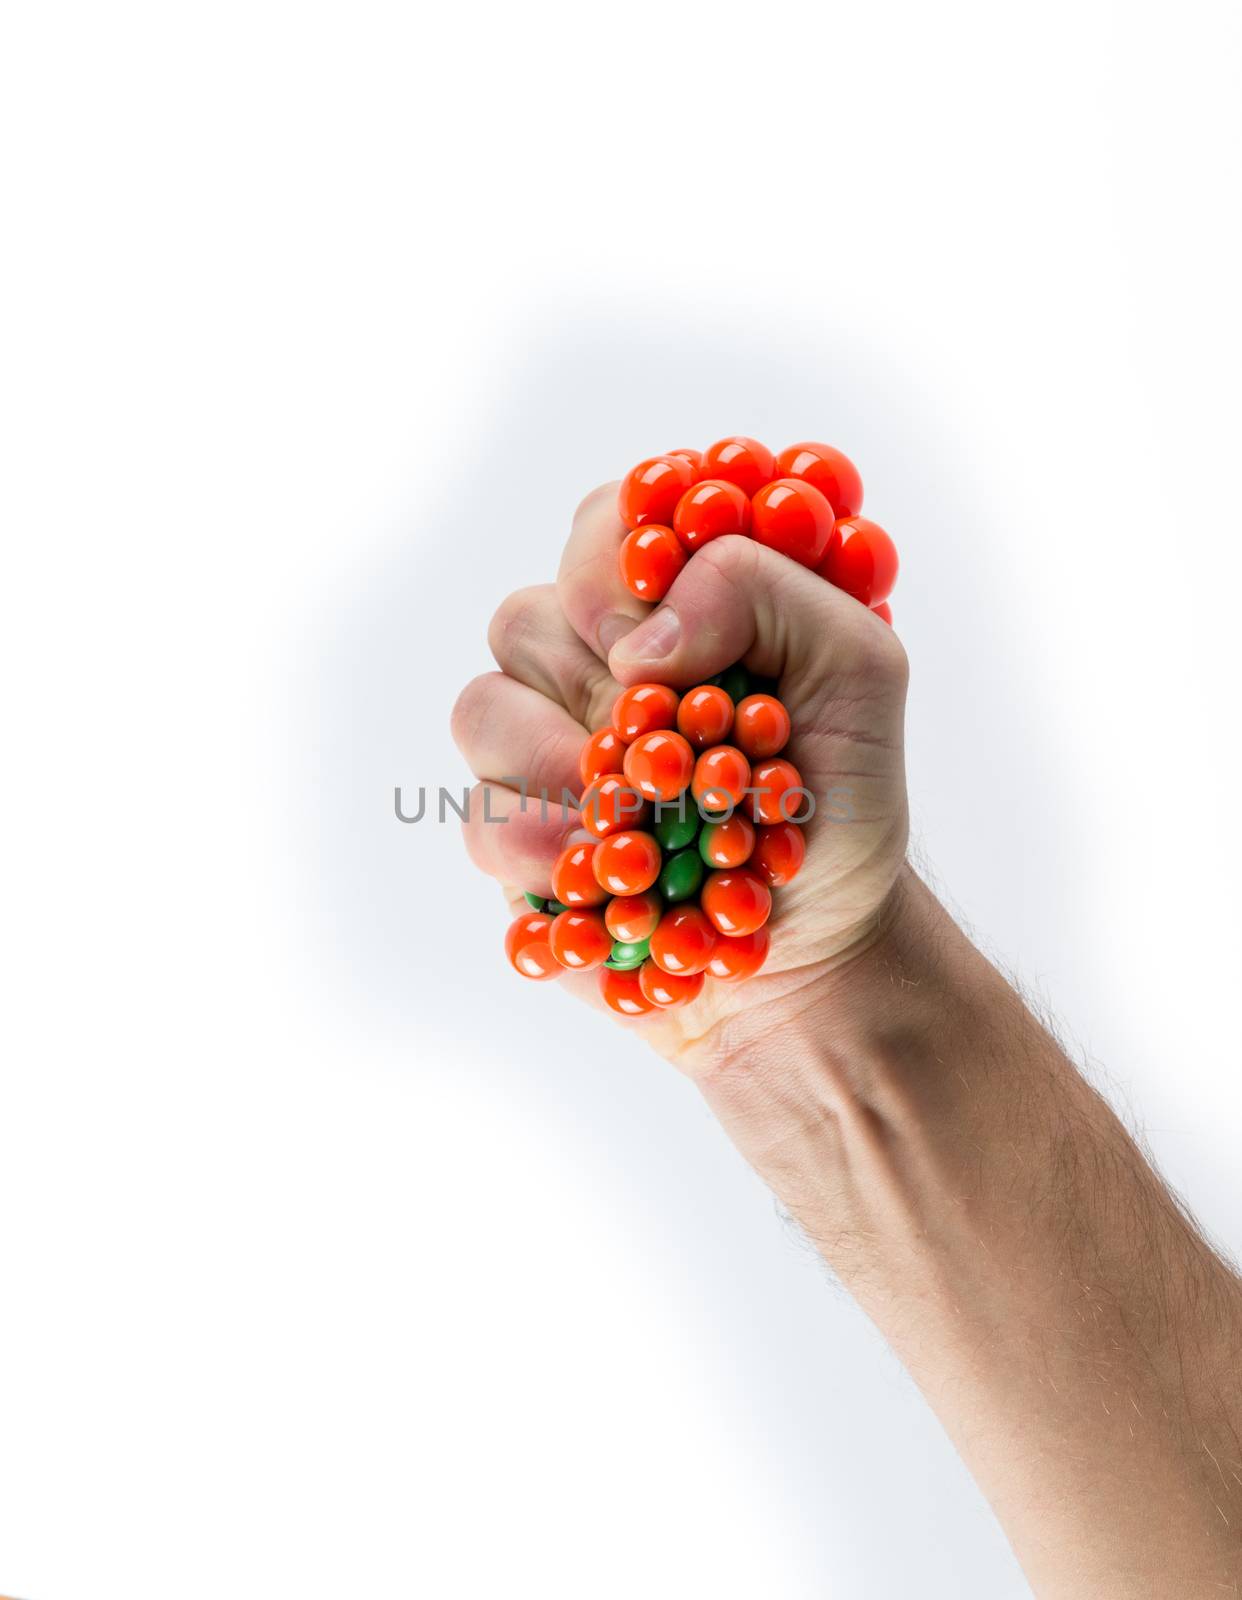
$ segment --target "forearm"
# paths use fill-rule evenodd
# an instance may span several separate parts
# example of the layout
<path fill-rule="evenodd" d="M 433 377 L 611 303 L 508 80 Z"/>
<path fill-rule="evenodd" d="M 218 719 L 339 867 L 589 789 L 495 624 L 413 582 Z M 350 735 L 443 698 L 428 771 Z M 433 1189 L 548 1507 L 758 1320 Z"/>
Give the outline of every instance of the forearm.
<path fill-rule="evenodd" d="M 973 948 L 922 884 L 909 873 L 873 947 L 779 1001 L 780 1025 L 762 1010 L 743 1011 L 703 1059 L 702 1089 L 741 1149 L 812 1238 L 910 1368 L 990 1499 L 1040 1595 L 1187 1595 L 1229 1593 L 1242 1572 L 1242 1295 L 1238 1280 L 1201 1241 L 1119 1123 L 999 974 Z"/>

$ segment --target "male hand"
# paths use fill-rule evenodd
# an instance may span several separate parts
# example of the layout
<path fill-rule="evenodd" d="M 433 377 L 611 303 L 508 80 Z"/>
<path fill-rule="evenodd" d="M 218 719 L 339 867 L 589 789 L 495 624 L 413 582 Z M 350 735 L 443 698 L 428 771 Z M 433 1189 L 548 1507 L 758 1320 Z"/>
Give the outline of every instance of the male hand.
<path fill-rule="evenodd" d="M 554 804 L 542 818 L 537 798 L 523 803 L 513 779 L 525 778 L 528 796 L 579 791 L 578 753 L 589 732 L 606 723 L 619 688 L 650 680 L 691 688 L 740 659 L 757 676 L 777 679 L 794 727 L 788 752 L 816 803 L 803 870 L 777 897 L 768 961 L 760 975 L 739 985 L 709 981 L 693 1005 L 637 1021 L 660 1051 L 692 1071 L 710 1065 L 732 1044 L 728 1022 L 742 1007 L 771 1030 L 806 1003 L 799 995 L 808 983 L 867 948 L 891 913 L 908 837 L 902 730 L 907 671 L 904 651 L 890 628 L 858 602 L 787 558 L 744 537 L 723 537 L 704 546 L 682 570 L 665 601 L 654 609 L 631 596 L 619 577 L 616 555 L 626 531 L 615 510 L 615 483 L 589 494 L 574 518 L 556 585 L 519 590 L 500 606 L 488 635 L 500 671 L 479 677 L 464 689 L 453 712 L 453 735 L 488 797 L 473 794 L 465 840 L 473 860 L 502 883 L 516 911 L 522 891 L 550 894 L 549 871 L 578 816 Z M 567 976 L 561 981 L 594 999 L 596 975 Z"/>

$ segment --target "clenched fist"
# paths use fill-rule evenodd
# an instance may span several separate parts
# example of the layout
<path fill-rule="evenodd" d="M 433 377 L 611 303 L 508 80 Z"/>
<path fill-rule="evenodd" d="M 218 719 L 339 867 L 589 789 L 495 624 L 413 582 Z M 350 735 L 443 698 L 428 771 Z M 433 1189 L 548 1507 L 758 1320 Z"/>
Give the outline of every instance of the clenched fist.
<path fill-rule="evenodd" d="M 907 671 L 904 651 L 890 628 L 856 601 L 793 561 L 744 537 L 724 537 L 705 545 L 681 572 L 664 602 L 655 610 L 632 597 L 618 575 L 617 553 L 626 531 L 615 510 L 616 484 L 588 495 L 575 516 L 556 584 L 521 590 L 501 604 L 488 635 L 500 671 L 476 678 L 462 691 L 452 716 L 455 737 L 488 799 L 475 792 L 464 836 L 474 862 L 501 882 L 516 910 L 523 890 L 549 894 L 551 865 L 580 820 L 559 798 L 579 791 L 578 754 L 586 735 L 606 722 L 619 688 L 648 680 L 692 688 L 740 658 L 755 675 L 776 679 L 794 724 L 790 754 L 815 802 L 805 868 L 780 897 L 768 960 L 760 976 L 738 985 L 709 982 L 693 1005 L 637 1023 L 658 1050 L 693 1072 L 716 1061 L 738 1042 L 732 1020 L 742 1011 L 771 1031 L 807 1005 L 806 986 L 868 946 L 885 922 L 902 867 L 907 833 L 902 727 Z M 562 981 L 594 1001 L 595 976 L 566 974 Z"/>

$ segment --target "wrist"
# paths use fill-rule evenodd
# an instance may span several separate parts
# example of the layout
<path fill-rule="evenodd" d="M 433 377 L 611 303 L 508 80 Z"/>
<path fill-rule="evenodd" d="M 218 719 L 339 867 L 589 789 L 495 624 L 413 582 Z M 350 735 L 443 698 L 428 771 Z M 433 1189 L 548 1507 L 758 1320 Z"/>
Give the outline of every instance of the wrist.
<path fill-rule="evenodd" d="M 914 1029 L 930 1028 L 942 1017 L 927 990 L 932 982 L 941 1002 L 949 990 L 942 969 L 946 937 L 952 935 L 983 962 L 912 869 L 904 864 L 884 900 L 841 946 L 800 967 L 765 980 L 766 997 L 729 1015 L 695 1046 L 686 1065 L 696 1080 L 706 1084 L 761 1077 L 770 1065 L 826 1053 L 848 1069 L 852 1064 L 867 1075 L 891 1060 L 896 1045 Z"/>
<path fill-rule="evenodd" d="M 1014 1137 L 1054 1143 L 1061 1116 L 1058 1104 L 1081 1079 L 1007 984 L 967 939 L 916 874 L 904 866 L 882 908 L 849 950 L 790 976 L 788 988 L 728 1019 L 691 1068 L 705 1096 L 739 1148 L 838 1271 L 908 1269 L 911 1251 L 925 1261 L 948 1206 L 957 1207 L 989 1152 L 1008 1149 Z M 986 1201 L 1010 1191 L 998 1184 Z"/>

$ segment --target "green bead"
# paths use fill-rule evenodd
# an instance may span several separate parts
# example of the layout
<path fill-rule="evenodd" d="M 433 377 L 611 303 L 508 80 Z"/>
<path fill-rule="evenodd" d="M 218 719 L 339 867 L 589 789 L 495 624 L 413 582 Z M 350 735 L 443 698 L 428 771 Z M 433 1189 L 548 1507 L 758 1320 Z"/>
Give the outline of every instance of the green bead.
<path fill-rule="evenodd" d="M 676 902 L 689 899 L 698 893 L 704 877 L 704 863 L 697 849 L 687 848 L 667 857 L 657 882 L 660 892 L 667 901 Z"/>
<path fill-rule="evenodd" d="M 640 965 L 648 957 L 650 940 L 645 939 L 640 941 L 614 941 L 607 964 L 624 969 Z"/>
<path fill-rule="evenodd" d="M 554 916 L 570 909 L 569 907 L 556 900 L 549 900 L 544 908 L 548 914 Z"/>
<path fill-rule="evenodd" d="M 659 808 L 653 830 L 654 834 L 662 849 L 670 854 L 686 847 L 692 843 L 697 835 L 700 824 L 700 819 L 693 801 L 687 793 L 683 793 L 678 802 L 671 802 Z"/>
<path fill-rule="evenodd" d="M 751 676 L 740 663 L 735 663 L 722 674 L 720 685 L 736 704 L 751 692 Z"/>
<path fill-rule="evenodd" d="M 541 897 L 529 892 L 525 892 L 524 897 L 528 905 L 536 912 L 544 912 L 546 901 Z"/>

